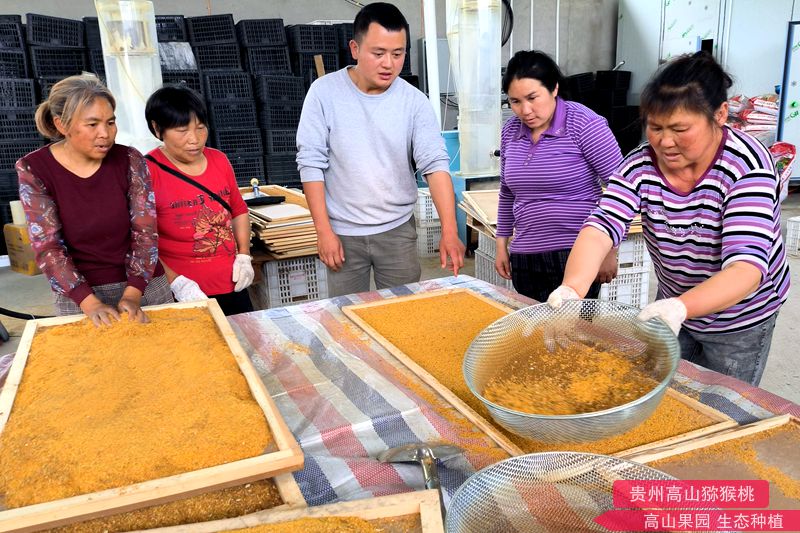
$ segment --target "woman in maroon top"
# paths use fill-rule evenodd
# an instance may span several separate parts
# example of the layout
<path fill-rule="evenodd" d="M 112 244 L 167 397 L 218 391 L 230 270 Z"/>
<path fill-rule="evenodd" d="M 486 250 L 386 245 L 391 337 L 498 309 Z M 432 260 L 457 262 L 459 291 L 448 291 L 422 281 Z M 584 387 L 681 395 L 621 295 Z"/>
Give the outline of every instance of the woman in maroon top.
<path fill-rule="evenodd" d="M 132 320 L 148 321 L 140 306 L 172 302 L 172 295 L 163 270 L 158 263 L 155 204 L 148 169 L 143 157 L 136 149 L 116 144 L 115 98 L 92 74 L 66 78 L 53 86 L 48 99 L 37 108 L 36 124 L 39 131 L 54 142 L 23 157 L 16 164 L 20 185 L 20 196 L 28 223 L 28 230 L 38 265 L 47 277 L 55 294 L 56 313 L 60 315 L 84 313 L 97 325 L 120 319 L 120 313 L 127 313 Z"/>

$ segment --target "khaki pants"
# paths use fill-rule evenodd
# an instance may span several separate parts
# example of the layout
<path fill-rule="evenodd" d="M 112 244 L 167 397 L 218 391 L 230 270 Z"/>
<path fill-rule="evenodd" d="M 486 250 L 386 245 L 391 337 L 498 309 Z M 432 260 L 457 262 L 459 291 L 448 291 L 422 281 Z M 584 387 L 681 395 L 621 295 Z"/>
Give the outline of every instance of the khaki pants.
<path fill-rule="evenodd" d="M 373 272 L 376 288 L 382 289 L 419 281 L 421 274 L 416 242 L 417 237 L 414 216 L 408 221 L 393 229 L 379 234 L 364 236 L 339 236 L 344 250 L 345 262 L 338 273 L 328 269 L 330 297 L 362 292 L 370 290 L 370 272 Z"/>

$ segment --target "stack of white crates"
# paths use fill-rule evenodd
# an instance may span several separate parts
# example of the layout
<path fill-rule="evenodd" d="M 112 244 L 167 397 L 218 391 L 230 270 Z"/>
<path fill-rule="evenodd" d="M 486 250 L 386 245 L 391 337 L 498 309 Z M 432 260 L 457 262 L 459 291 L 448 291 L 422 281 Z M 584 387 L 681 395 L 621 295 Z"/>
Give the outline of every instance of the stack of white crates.
<path fill-rule="evenodd" d="M 478 247 L 475 252 L 475 276 L 476 278 L 513 291 L 514 289 L 512 281 L 501 277 L 497 272 L 495 268 L 496 250 L 496 240 L 490 236 L 482 232 L 478 232 Z"/>
<path fill-rule="evenodd" d="M 417 248 L 419 257 L 429 257 L 438 255 L 439 249 L 439 244 L 442 234 L 441 224 L 438 213 L 435 208 L 429 189 L 421 187 L 418 191 L 418 197 L 414 213 L 416 222 L 417 238 Z"/>
<path fill-rule="evenodd" d="M 649 303 L 649 288 L 651 261 L 642 232 L 636 234 L 629 234 L 627 239 L 621 243 L 618 253 L 618 270 L 617 277 L 610 283 L 602 284 L 599 299 L 603 300 L 616 301 L 642 308 Z"/>
<path fill-rule="evenodd" d="M 263 282 L 253 286 L 250 295 L 254 305 L 258 309 L 280 307 L 328 298 L 327 267 L 315 256 L 305 256 L 296 258 L 265 262 L 263 266 Z"/>

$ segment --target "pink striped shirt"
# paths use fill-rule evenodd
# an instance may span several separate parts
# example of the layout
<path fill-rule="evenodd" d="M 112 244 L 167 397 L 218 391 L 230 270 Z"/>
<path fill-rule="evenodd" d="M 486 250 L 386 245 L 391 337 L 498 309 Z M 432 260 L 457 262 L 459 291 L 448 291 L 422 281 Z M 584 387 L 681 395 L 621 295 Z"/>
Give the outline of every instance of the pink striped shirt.
<path fill-rule="evenodd" d="M 602 191 L 600 186 L 606 183 L 622 159 L 620 149 L 605 119 L 579 103 L 557 98 L 555 113 L 550 126 L 540 137 L 536 145 L 531 141 L 531 130 L 516 117 L 511 118 L 504 126 L 501 139 L 501 185 L 499 199 L 497 235 L 505 238 L 515 234 L 509 251 L 515 253 L 536 253 L 571 248 L 584 221 L 596 206 Z"/>

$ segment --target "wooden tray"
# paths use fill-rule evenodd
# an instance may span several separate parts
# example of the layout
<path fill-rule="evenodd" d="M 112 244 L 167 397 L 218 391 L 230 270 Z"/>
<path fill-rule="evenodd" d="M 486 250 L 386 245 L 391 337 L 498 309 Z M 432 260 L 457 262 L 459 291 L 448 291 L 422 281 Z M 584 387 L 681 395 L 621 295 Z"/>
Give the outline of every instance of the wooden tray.
<path fill-rule="evenodd" d="M 436 490 L 421 491 L 339 503 L 303 509 L 273 511 L 265 511 L 237 518 L 165 528 L 152 529 L 147 532 L 170 533 L 203 533 L 225 531 L 267 524 L 275 524 L 303 518 L 356 517 L 371 521 L 397 517 L 418 516 L 422 533 L 435 533 L 444 532 L 438 494 Z M 387 528 L 387 532 L 392 530 Z"/>
<path fill-rule="evenodd" d="M 440 297 L 460 292 L 466 292 L 492 306 L 507 312 L 514 310 L 495 301 L 467 289 L 447 289 L 442 290 L 342 307 L 344 314 L 358 325 L 403 364 L 414 374 L 431 387 L 467 418 L 483 431 L 504 450 L 513 456 L 524 455 L 526 452 L 508 438 L 492 421 L 488 420 L 478 413 L 415 361 L 387 339 L 368 323 L 355 313 L 358 309 L 390 305 L 395 303 L 426 298 Z M 707 406 L 672 389 L 668 389 L 666 394 L 672 397 L 705 416 L 716 422 L 706 427 L 657 441 L 614 453 L 609 455 L 621 457 L 664 444 L 679 442 L 735 426 L 736 422 L 725 415 Z M 460 368 L 453 370 L 461 372 Z"/>
<path fill-rule="evenodd" d="M 281 416 L 247 355 L 242 348 L 216 301 L 212 299 L 206 301 L 160 305 L 143 308 L 147 311 L 165 309 L 207 308 L 219 329 L 249 386 L 252 395 L 263 411 L 272 436 L 278 451 L 194 471 L 126 486 L 23 507 L 0 511 L 0 531 L 28 531 L 70 523 L 153 505 L 213 490 L 239 485 L 301 469 L 303 465 L 303 453 Z M 13 403 L 21 382 L 33 339 L 39 328 L 62 325 L 83 320 L 83 315 L 28 321 L 5 385 L 0 393 L 0 434 L 13 411 Z M 299 490 L 290 475 L 275 480 L 286 503 L 301 504 L 302 495 L 298 501 Z"/>
<path fill-rule="evenodd" d="M 785 495 L 779 491 L 770 475 L 777 471 L 794 481 L 784 480 L 800 488 L 800 420 L 789 415 L 783 415 L 683 442 L 664 445 L 629 456 L 628 460 L 645 463 L 674 476 L 685 479 L 766 479 L 770 481 L 770 509 L 800 509 L 800 496 L 793 498 Z M 736 448 L 741 451 L 748 447 L 752 449 L 757 461 L 767 468 L 758 473 L 739 454 L 713 450 L 714 446 L 736 440 Z M 783 434 L 777 433 L 754 442 L 750 445 L 749 441 L 769 430 L 783 428 L 793 432 Z M 702 459 L 691 452 L 703 450 Z M 668 462 L 658 462 L 670 458 Z"/>

